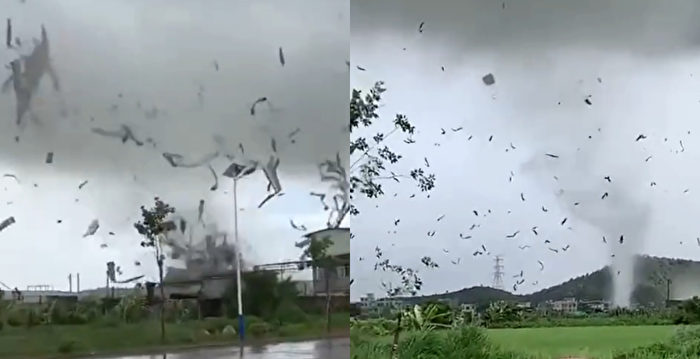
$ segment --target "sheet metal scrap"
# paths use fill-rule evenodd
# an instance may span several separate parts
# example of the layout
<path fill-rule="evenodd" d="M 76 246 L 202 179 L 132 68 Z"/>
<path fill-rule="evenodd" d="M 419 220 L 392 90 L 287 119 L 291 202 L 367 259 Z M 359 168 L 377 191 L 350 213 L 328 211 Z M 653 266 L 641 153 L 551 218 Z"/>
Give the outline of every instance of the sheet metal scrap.
<path fill-rule="evenodd" d="M 284 66 L 285 64 L 285 58 L 282 47 L 279 47 L 279 60 L 281 65 Z M 8 25 L 9 23 L 9 18 L 8 20 Z"/>
<path fill-rule="evenodd" d="M 7 18 L 6 35 L 6 44 L 7 48 L 12 48 L 12 30 L 11 19 L 9 18 Z"/>
<path fill-rule="evenodd" d="M 185 219 L 183 218 L 181 218 L 180 221 L 180 229 L 182 234 L 184 234 L 186 230 L 187 223 Z"/>
<path fill-rule="evenodd" d="M 111 282 L 116 282 L 116 277 L 115 262 L 111 261 L 107 262 L 107 272 L 106 270 L 107 276 Z"/>
<path fill-rule="evenodd" d="M 2 231 L 11 225 L 15 223 L 16 223 L 15 218 L 11 216 L 0 222 L 0 231 Z"/>
<path fill-rule="evenodd" d="M 267 102 L 267 97 L 260 97 L 253 103 L 250 109 L 250 112 L 251 116 L 255 116 L 255 110 L 257 105 L 264 102 Z M 268 104 L 269 106 L 269 103 Z"/>
<path fill-rule="evenodd" d="M 204 199 L 200 199 L 198 206 L 198 222 L 203 223 L 202 218 L 203 218 L 205 202 Z"/>
<path fill-rule="evenodd" d="M 99 223 L 98 219 L 94 219 L 90 224 L 87 229 L 83 236 L 83 238 L 94 235 L 96 233 L 99 228 Z"/>
<path fill-rule="evenodd" d="M 13 74 L 2 84 L 2 92 L 6 92 L 9 88 L 10 84 L 14 84 L 15 92 L 18 99 L 18 124 L 23 114 L 27 112 L 32 93 L 33 95 L 38 88 L 42 77 L 46 72 L 52 78 L 53 86 L 56 91 L 60 90 L 58 78 L 50 62 L 48 37 L 45 29 L 42 25 L 42 37 L 41 41 L 35 40 L 35 46 L 31 54 L 14 61 L 11 65 Z"/>
<path fill-rule="evenodd" d="M 48 164 L 52 164 L 53 162 L 54 153 L 52 152 L 48 152 L 46 156 L 46 158 L 45 162 Z"/>
<path fill-rule="evenodd" d="M 268 194 L 268 195 L 258 206 L 259 209 L 267 202 L 275 196 L 280 195 L 282 188 L 278 174 L 277 170 L 279 166 L 280 162 L 279 158 L 275 156 L 270 156 L 269 160 L 263 168 L 264 173 L 268 181 L 267 190 L 269 192 L 272 188 L 272 193 Z"/>
<path fill-rule="evenodd" d="M 91 128 L 92 132 L 103 136 L 121 138 L 122 143 L 126 143 L 128 140 L 132 140 L 137 146 L 143 146 L 144 143 L 136 138 L 133 132 L 129 126 L 125 125 L 121 125 L 119 129 L 115 130 L 107 130 L 100 128 Z"/>
<path fill-rule="evenodd" d="M 26 76 L 22 73 L 20 60 L 11 61 L 12 76 L 11 77 L 16 99 L 16 124 L 20 125 L 22 119 L 29 110 L 32 94 Z"/>
<path fill-rule="evenodd" d="M 210 154 L 204 155 L 201 159 L 187 161 L 184 156 L 179 154 L 166 152 L 161 154 L 172 167 L 189 168 L 193 168 L 202 166 L 207 164 L 219 156 L 219 152 L 215 152 Z"/>
<path fill-rule="evenodd" d="M 258 166 L 258 162 L 254 161 L 242 161 L 238 162 L 234 161 L 227 168 L 223 173 L 223 176 L 237 180 L 253 173 L 257 170 Z"/>
<path fill-rule="evenodd" d="M 14 174 L 9 173 L 7 174 L 3 174 L 3 177 L 12 178 L 19 184 L 20 182 L 16 175 Z"/>
<path fill-rule="evenodd" d="M 210 187 L 210 191 L 216 191 L 218 188 L 218 177 L 215 171 L 211 165 L 208 165 L 210 172 L 214 178 L 214 184 Z"/>

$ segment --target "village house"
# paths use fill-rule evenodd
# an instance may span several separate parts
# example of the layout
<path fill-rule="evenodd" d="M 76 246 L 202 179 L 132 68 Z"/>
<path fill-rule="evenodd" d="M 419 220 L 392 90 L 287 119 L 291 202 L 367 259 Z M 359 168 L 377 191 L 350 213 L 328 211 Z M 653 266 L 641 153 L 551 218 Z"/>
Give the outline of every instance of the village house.
<path fill-rule="evenodd" d="M 326 283 L 328 283 L 329 291 L 332 296 L 349 296 L 350 292 L 350 228 L 329 228 L 310 233 L 303 236 L 310 241 L 329 239 L 331 243 L 326 250 L 326 255 L 333 258 L 334 267 L 327 270 L 324 268 L 313 267 L 313 288 L 316 295 L 326 295 Z M 326 273 L 328 273 L 329 278 L 325 278 Z"/>

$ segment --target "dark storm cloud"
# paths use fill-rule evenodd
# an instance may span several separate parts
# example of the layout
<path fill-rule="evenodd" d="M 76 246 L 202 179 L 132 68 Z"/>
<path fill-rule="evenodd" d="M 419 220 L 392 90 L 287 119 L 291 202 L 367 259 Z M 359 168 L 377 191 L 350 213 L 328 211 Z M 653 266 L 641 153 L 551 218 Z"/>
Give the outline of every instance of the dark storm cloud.
<path fill-rule="evenodd" d="M 596 0 L 590 1 L 530 0 L 526 1 L 450 0 L 436 1 L 402 0 L 374 1 L 370 0 L 351 1 L 352 35 L 362 37 L 383 32 L 399 33 L 409 38 L 416 36 L 432 36 L 432 41 L 444 43 L 445 49 L 457 52 L 467 49 L 481 51 L 494 51 L 505 48 L 518 48 L 524 51 L 540 51 L 552 45 L 604 48 L 667 56 L 669 52 L 686 51 L 700 44 L 700 24 L 695 20 L 700 12 L 700 2 L 689 0 L 655 1 L 651 0 Z M 422 34 L 417 30 L 420 22 L 425 22 Z"/>
<path fill-rule="evenodd" d="M 279 157 L 278 180 L 285 195 L 272 197 L 261 210 L 256 207 L 266 196 L 267 178 L 261 169 L 238 183 L 241 248 L 249 262 L 275 262 L 300 256 L 293 244 L 298 234 L 288 225 L 289 217 L 315 228 L 324 224 L 326 216 L 309 192 L 326 188 L 320 181 L 318 164 L 339 154 L 347 162 L 348 155 L 347 110 L 348 106 L 349 8 L 346 0 L 260 1 L 210 1 L 205 4 L 186 1 L 85 1 L 57 2 L 40 0 L 2 4 L 3 15 L 12 19 L 13 36 L 19 37 L 23 46 L 0 50 L 0 62 L 5 64 L 32 51 L 32 38 L 40 37 L 42 24 L 47 30 L 52 65 L 61 81 L 60 91 L 55 91 L 45 76 L 31 102 L 36 121 L 27 116 L 19 127 L 15 120 L 15 97 L 12 89 L 0 97 L 0 168 L 19 179 L 5 178 L 0 218 L 16 217 L 16 223 L 2 231 L 1 252 L 18 254 L 0 264 L 3 280 L 22 286 L 38 282 L 55 284 L 64 283 L 64 271 L 81 271 L 86 286 L 102 285 L 104 278 L 99 276 L 106 260 L 122 263 L 144 262 L 138 269 L 153 278 L 153 268 L 145 261 L 152 257 L 137 246 L 140 239 L 132 224 L 139 219 L 139 205 L 151 206 L 157 195 L 190 219 L 197 212 L 200 198 L 205 200 L 204 218 L 223 232 L 233 233 L 232 180 L 221 175 L 231 163 L 231 155 L 265 163 L 275 151 Z M 41 264 L 16 274 L 8 271 L 29 252 Z M 99 219 L 100 228 L 94 235 L 81 238 L 93 219 Z M 173 167 L 168 158 L 176 163 L 202 162 L 200 168 Z M 250 114 L 251 105 L 262 96 L 268 98 Z M 11 70 L 0 67 L 0 81 L 5 81 Z M 53 153 L 51 164 L 46 163 L 47 153 Z"/>
<path fill-rule="evenodd" d="M 205 6 L 182 2 L 156 2 L 107 3 L 103 8 L 86 2 L 66 4 L 41 3 L 12 6 L 7 13 L 16 19 L 13 23 L 15 35 L 29 39 L 40 36 L 40 24 L 46 25 L 51 45 L 52 62 L 62 81 L 62 92 L 52 92 L 45 79 L 32 105 L 41 124 L 26 121 L 20 129 L 12 122 L 14 96 L 8 93 L 0 101 L 8 120 L 0 122 L 0 147 L 5 148 L 22 147 L 11 154 L 4 150 L 4 159 L 26 166 L 40 163 L 33 160 L 39 152 L 53 151 L 56 155 L 56 169 L 62 171 L 112 171 L 139 165 L 139 171 L 150 168 L 157 172 L 166 164 L 161 155 L 165 151 L 189 157 L 200 157 L 217 149 L 213 135 L 225 138 L 233 151 L 242 143 L 250 157 L 266 158 L 270 150 L 270 138 L 276 138 L 282 158 L 281 172 L 303 172 L 339 151 L 347 151 L 345 125 L 348 81 L 347 74 L 348 43 L 338 39 L 348 38 L 348 15 L 340 1 L 306 1 L 314 11 L 299 11 L 298 6 L 277 2 L 212 2 Z M 118 130 L 126 125 L 133 133 L 134 142 L 100 136 L 98 129 L 106 132 Z M 249 113 L 250 106 L 263 95 L 270 104 L 258 104 L 255 115 Z M 279 46 L 285 47 L 285 67 L 279 63 Z M 7 50 L 1 56 L 6 63 L 17 55 Z M 299 132 L 290 138 L 289 134 L 298 128 Z M 78 13 L 89 14 L 79 19 Z"/>
<path fill-rule="evenodd" d="M 439 180 L 429 199 L 407 185 L 386 186 L 387 197 L 379 201 L 362 201 L 357 205 L 362 214 L 353 219 L 353 276 L 358 294 L 380 291 L 380 280 L 393 280 L 372 270 L 373 248 L 378 245 L 393 262 L 423 269 L 425 293 L 443 292 L 478 284 L 491 285 L 493 255 L 504 255 L 508 274 L 525 270 L 527 282 L 518 292 L 537 290 L 609 264 L 621 269 L 615 301 L 624 303 L 635 279 L 629 270 L 634 255 L 641 253 L 688 258 L 697 255 L 685 247 L 697 237 L 689 207 L 696 208 L 693 190 L 683 191 L 699 178 L 690 153 L 696 153 L 697 113 L 696 46 L 698 27 L 694 18 L 698 5 L 688 1 L 655 2 L 645 1 L 531 1 L 505 1 L 505 10 L 500 1 L 386 2 L 354 1 L 351 6 L 353 63 L 366 71 L 352 71 L 353 86 L 366 89 L 376 80 L 385 80 L 388 88 L 381 117 L 403 113 L 419 128 L 414 144 L 392 143 L 404 157 L 403 171 L 419 165 L 427 157 Z M 419 259 L 428 254 L 442 264 L 436 271 L 421 267 Z M 481 79 L 491 72 L 496 82 L 489 86 Z M 458 134 L 440 129 L 463 127 Z M 485 255 L 471 255 L 484 246 Z M 445 214 L 439 225 L 431 219 Z M 504 237 L 520 230 L 516 238 Z M 647 139 L 634 141 L 642 133 Z M 617 243 L 623 233 L 624 244 Z"/>

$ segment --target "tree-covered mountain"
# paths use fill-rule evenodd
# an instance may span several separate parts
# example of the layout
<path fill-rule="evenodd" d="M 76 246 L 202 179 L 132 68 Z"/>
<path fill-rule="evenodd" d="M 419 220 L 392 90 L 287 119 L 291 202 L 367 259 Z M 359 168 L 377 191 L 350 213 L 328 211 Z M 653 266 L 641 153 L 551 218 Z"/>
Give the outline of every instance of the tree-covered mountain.
<path fill-rule="evenodd" d="M 487 287 L 472 287 L 442 294 L 401 298 L 410 304 L 440 299 L 447 299 L 460 303 L 470 303 L 482 307 L 491 302 L 500 300 L 524 302 L 528 301 L 535 305 L 542 302 L 572 297 L 582 300 L 608 300 L 612 297 L 613 281 L 613 275 L 618 275 L 617 271 L 613 272 L 610 267 L 606 266 L 594 272 L 577 277 L 555 286 L 525 295 L 518 295 L 505 291 Z M 662 304 L 668 296 L 672 299 L 685 299 L 700 294 L 700 262 L 678 259 L 644 256 L 639 256 L 635 264 L 635 286 L 632 296 L 632 303 L 651 304 Z"/>

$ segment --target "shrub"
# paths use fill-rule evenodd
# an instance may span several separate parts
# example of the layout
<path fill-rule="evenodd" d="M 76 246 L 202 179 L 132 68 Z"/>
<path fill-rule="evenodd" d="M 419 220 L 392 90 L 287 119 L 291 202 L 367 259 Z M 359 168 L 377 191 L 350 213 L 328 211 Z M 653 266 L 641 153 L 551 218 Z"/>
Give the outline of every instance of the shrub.
<path fill-rule="evenodd" d="M 60 343 L 57 349 L 58 352 L 62 354 L 67 354 L 75 352 L 79 347 L 79 342 L 71 339 L 72 340 L 65 340 Z"/>
<path fill-rule="evenodd" d="M 264 320 L 256 316 L 252 315 L 245 317 L 245 327 L 247 330 L 250 326 L 251 325 L 258 323 L 264 322 Z"/>
<path fill-rule="evenodd" d="M 204 318 L 204 329 L 211 334 L 218 334 L 222 333 L 224 328 L 228 325 L 230 325 L 237 329 L 237 321 L 232 320 L 227 318 L 222 318 L 215 317 L 211 318 Z"/>
<path fill-rule="evenodd" d="M 41 317 L 38 310 L 34 308 L 27 308 L 26 313 L 26 319 L 25 323 L 28 328 L 30 328 L 38 325 L 41 324 Z"/>
<path fill-rule="evenodd" d="M 291 302 L 285 301 L 277 308 L 274 318 L 281 324 L 294 323 L 302 323 L 307 321 L 308 317 L 306 313 L 296 304 Z"/>
<path fill-rule="evenodd" d="M 296 323 L 292 324 L 288 324 L 280 326 L 277 330 L 277 333 L 282 337 L 287 337 L 297 335 L 304 332 L 307 328 L 306 324 L 302 323 Z"/>
<path fill-rule="evenodd" d="M 399 344 L 398 359 L 412 359 L 416 358 L 431 359 L 458 359 L 467 358 L 496 359 L 509 358 L 513 359 L 530 358 L 529 356 L 506 352 L 488 342 L 485 332 L 481 328 L 471 327 L 464 327 L 458 330 L 447 330 L 440 332 L 432 331 L 407 333 L 404 340 Z M 350 333 L 352 346 L 351 357 L 352 359 L 389 357 L 391 350 L 391 344 L 372 340 L 365 336 Z"/>
<path fill-rule="evenodd" d="M 18 327 L 24 325 L 25 321 L 25 320 L 19 312 L 20 311 L 14 311 L 9 314 L 8 315 L 7 320 L 7 324 L 12 327 Z"/>
<path fill-rule="evenodd" d="M 700 357 L 700 329 L 696 328 L 690 329 L 683 329 L 677 332 L 670 340 L 636 348 L 630 351 L 617 353 L 612 357 L 615 359 L 658 359 L 663 358 L 672 359 L 694 359 Z"/>
<path fill-rule="evenodd" d="M 118 315 L 117 313 L 112 312 L 108 312 L 107 314 L 99 318 L 98 322 L 100 326 L 114 328 L 119 327 L 122 323 L 121 319 Z"/>
<path fill-rule="evenodd" d="M 272 326 L 269 324 L 265 322 L 257 322 L 249 325 L 248 332 L 254 337 L 260 337 L 268 334 L 273 331 L 272 330 Z"/>

